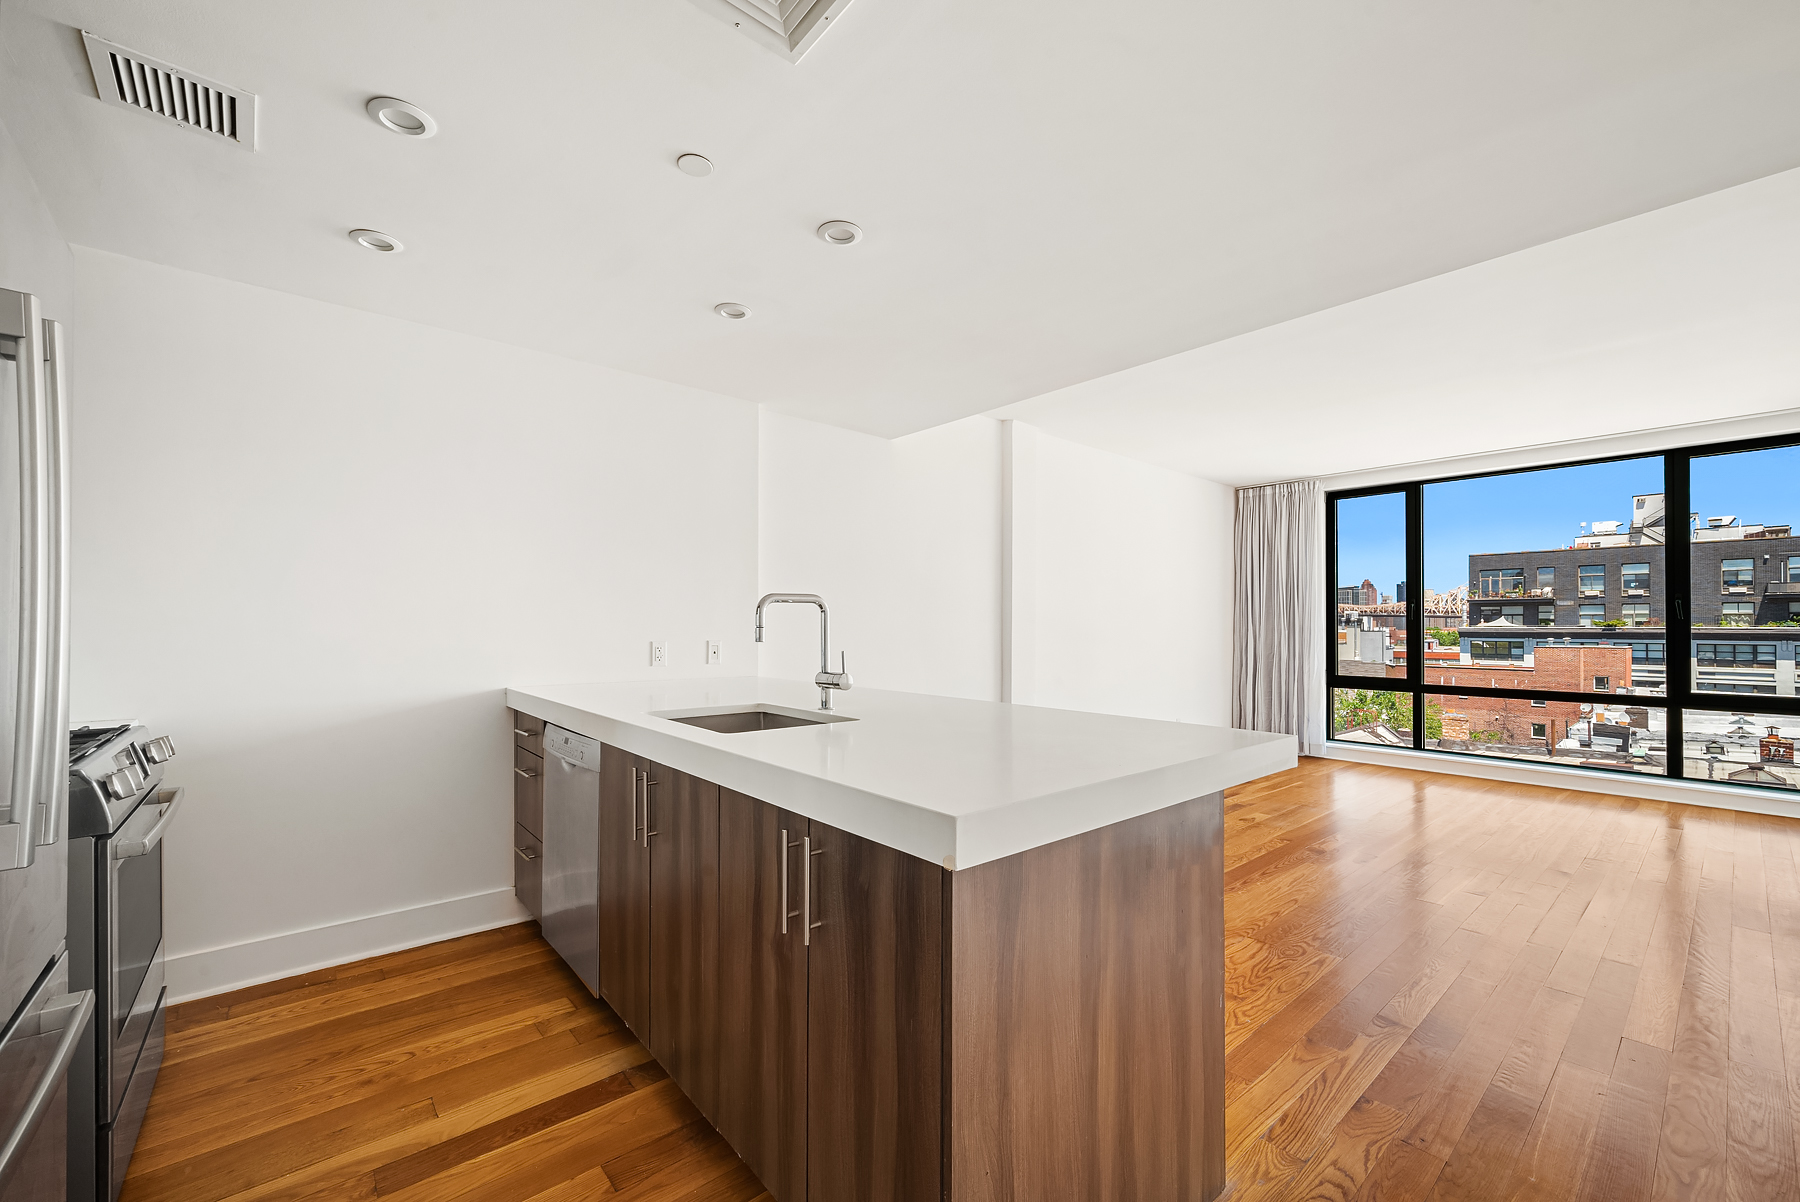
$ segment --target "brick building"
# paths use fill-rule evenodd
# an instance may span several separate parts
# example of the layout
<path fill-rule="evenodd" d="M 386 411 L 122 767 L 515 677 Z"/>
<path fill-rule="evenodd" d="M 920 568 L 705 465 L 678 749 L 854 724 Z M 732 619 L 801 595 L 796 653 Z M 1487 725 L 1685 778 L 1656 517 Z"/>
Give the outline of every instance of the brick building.
<path fill-rule="evenodd" d="M 1551 749 L 1570 734 L 1571 727 L 1589 716 L 1580 702 L 1554 700 L 1521 700 L 1454 694 L 1457 684 L 1489 688 L 1544 689 L 1587 692 L 1616 692 L 1632 688 L 1632 652 L 1628 646 L 1556 646 L 1537 646 L 1532 663 L 1460 664 L 1453 665 L 1428 662 L 1424 668 L 1425 687 L 1445 690 L 1427 697 L 1427 703 L 1441 706 L 1444 742 L 1491 742 L 1514 747 L 1542 746 Z"/>

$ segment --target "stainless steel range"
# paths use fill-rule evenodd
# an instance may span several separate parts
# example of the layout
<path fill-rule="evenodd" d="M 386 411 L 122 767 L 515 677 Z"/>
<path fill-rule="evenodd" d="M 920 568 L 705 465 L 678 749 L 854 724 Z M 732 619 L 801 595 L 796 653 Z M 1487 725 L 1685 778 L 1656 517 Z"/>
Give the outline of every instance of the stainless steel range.
<path fill-rule="evenodd" d="M 96 991 L 96 1022 L 70 1082 L 69 1202 L 113 1202 L 118 1196 L 163 1054 L 164 1016 L 162 839 L 180 808 L 183 790 L 163 787 L 164 765 L 175 753 L 168 737 L 152 738 L 141 724 L 83 726 L 70 733 L 69 824 L 69 939 L 72 988 Z"/>

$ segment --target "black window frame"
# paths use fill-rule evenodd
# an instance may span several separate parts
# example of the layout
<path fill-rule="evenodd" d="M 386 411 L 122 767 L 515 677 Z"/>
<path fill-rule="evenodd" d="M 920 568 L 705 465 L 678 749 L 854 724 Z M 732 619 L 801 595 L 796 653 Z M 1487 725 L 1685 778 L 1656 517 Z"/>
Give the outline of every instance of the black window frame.
<path fill-rule="evenodd" d="M 1427 698 L 1469 697 L 1620 705 L 1620 693 L 1546 689 L 1485 688 L 1462 683 L 1427 687 L 1424 683 L 1423 490 L 1430 485 L 1649 458 L 1662 459 L 1665 539 L 1663 545 L 1663 640 L 1604 640 L 1631 643 L 1633 665 L 1661 663 L 1666 677 L 1662 696 L 1632 696 L 1632 703 L 1664 709 L 1665 759 L 1663 774 L 1622 774 L 1677 781 L 1689 778 L 1685 770 L 1684 718 L 1687 711 L 1746 712 L 1725 698 L 1754 696 L 1754 713 L 1800 718 L 1800 697 L 1721 692 L 1697 687 L 1694 638 L 1690 478 L 1692 461 L 1716 456 L 1800 446 L 1800 430 L 1785 434 L 1551 462 L 1504 470 L 1438 476 L 1325 492 L 1326 626 L 1328 641 L 1335 638 L 1338 618 L 1334 583 L 1337 578 L 1337 503 L 1345 499 L 1392 494 L 1403 494 L 1405 505 L 1405 634 L 1405 675 L 1389 678 L 1339 676 L 1334 655 L 1326 655 L 1324 687 L 1328 741 L 1336 738 L 1332 711 L 1335 689 L 1374 690 L 1410 695 L 1412 703 L 1412 749 L 1435 755 L 1492 761 L 1475 753 L 1424 747 Z M 1792 796 L 1796 790 L 1742 782 L 1711 782 L 1735 789 Z M 1563 764 L 1559 767 L 1604 778 L 1622 775 L 1616 770 Z M 1480 598 L 1476 587 L 1470 587 L 1470 618 Z M 1576 572 L 1572 600 L 1580 603 L 1580 579 Z M 1653 660 L 1649 648 L 1660 642 L 1663 654 Z"/>

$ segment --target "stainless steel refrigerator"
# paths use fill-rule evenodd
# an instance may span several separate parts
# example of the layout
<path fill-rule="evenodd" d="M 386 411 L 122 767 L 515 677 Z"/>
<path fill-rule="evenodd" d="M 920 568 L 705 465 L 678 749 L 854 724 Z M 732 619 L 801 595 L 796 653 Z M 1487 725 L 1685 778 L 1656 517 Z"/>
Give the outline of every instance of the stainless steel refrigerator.
<path fill-rule="evenodd" d="M 62 1202 L 67 1188 L 69 1066 L 92 1020 L 93 993 L 68 989 L 66 809 L 67 793 L 67 381 L 62 330 L 42 317 L 34 295 L 0 289 L 0 1025 L 0 1202 Z"/>

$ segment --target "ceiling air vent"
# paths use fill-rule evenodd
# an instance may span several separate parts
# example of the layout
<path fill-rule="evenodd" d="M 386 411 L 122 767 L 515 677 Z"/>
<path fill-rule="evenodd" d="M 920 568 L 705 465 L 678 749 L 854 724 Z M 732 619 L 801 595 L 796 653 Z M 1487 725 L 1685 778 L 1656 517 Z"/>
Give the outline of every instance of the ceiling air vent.
<path fill-rule="evenodd" d="M 112 43 L 83 30 L 83 36 L 99 98 L 106 103 L 151 114 L 210 137 L 216 137 L 249 150 L 256 149 L 256 95 L 214 82 L 188 71 Z"/>
<path fill-rule="evenodd" d="M 792 61 L 798 61 L 848 5 L 851 0 L 696 0 L 703 7 L 728 20 L 755 40 Z"/>

